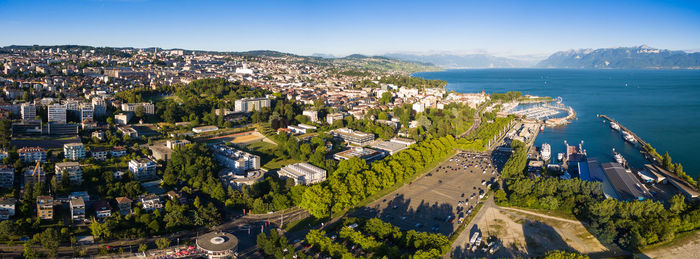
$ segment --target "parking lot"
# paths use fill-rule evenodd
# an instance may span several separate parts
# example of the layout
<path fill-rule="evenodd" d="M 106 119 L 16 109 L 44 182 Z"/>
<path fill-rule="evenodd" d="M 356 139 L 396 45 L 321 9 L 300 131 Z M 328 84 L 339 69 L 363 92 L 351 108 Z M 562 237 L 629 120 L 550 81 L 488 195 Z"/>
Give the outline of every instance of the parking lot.
<path fill-rule="evenodd" d="M 356 216 L 369 217 L 378 217 L 399 227 L 403 230 L 414 229 L 418 231 L 424 231 L 437 232 L 449 235 L 458 227 L 462 220 L 485 194 L 491 184 L 497 181 L 499 176 L 497 168 L 501 167 L 503 163 L 493 164 L 494 159 L 506 161 L 507 157 L 496 156 L 489 153 L 460 152 L 431 171 L 408 184 L 382 198 L 368 205 L 358 212 Z"/>

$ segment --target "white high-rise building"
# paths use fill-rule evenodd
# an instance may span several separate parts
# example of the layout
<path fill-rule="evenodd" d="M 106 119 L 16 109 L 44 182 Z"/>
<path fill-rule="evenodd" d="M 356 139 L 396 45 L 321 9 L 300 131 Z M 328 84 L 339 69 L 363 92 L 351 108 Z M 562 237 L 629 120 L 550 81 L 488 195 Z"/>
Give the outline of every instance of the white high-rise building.
<path fill-rule="evenodd" d="M 416 113 L 420 113 L 425 111 L 426 105 L 424 103 L 420 102 L 417 102 L 412 105 L 412 110 L 416 112 Z"/>
<path fill-rule="evenodd" d="M 36 106 L 32 104 L 26 103 L 25 103 L 21 105 L 21 109 L 20 111 L 22 119 L 23 120 L 34 120 L 36 116 Z"/>
<path fill-rule="evenodd" d="M 302 114 L 303 115 L 309 117 L 310 120 L 315 123 L 318 122 L 318 111 L 312 110 L 304 110 Z"/>
<path fill-rule="evenodd" d="M 235 101 L 235 111 L 238 112 L 246 112 L 259 111 L 264 107 L 270 107 L 271 103 L 270 99 L 264 98 L 244 98 Z"/>
<path fill-rule="evenodd" d="M 94 117 L 94 111 L 92 106 L 90 105 L 85 105 L 81 107 L 80 112 L 80 120 L 81 122 L 86 120 L 87 119 L 93 119 Z"/>
<path fill-rule="evenodd" d="M 68 144 L 64 144 L 64 154 L 65 158 L 71 160 L 75 160 L 84 159 L 85 157 L 85 148 L 83 144 L 81 143 L 66 143 Z"/>
<path fill-rule="evenodd" d="M 55 168 L 56 180 L 60 182 L 62 181 L 63 177 L 68 177 L 70 184 L 79 184 L 83 181 L 82 174 L 82 170 L 78 162 L 62 162 L 55 164 Z"/>
<path fill-rule="evenodd" d="M 66 123 L 67 121 L 67 110 L 65 105 L 54 104 L 48 106 L 48 120 L 49 122 L 53 122 Z"/>
<path fill-rule="evenodd" d="M 104 99 L 100 97 L 97 97 L 92 99 L 92 105 L 94 116 L 101 117 L 99 116 L 104 116 L 106 113 L 106 103 Z"/>

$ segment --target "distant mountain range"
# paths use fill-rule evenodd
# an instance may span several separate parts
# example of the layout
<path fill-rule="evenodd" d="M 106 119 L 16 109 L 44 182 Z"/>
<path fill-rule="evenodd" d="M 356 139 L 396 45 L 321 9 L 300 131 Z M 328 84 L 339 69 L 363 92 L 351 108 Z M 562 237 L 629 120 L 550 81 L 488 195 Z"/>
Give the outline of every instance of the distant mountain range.
<path fill-rule="evenodd" d="M 700 52 L 676 51 L 652 48 L 645 45 L 636 47 L 627 47 L 571 50 L 557 52 L 544 59 L 540 58 L 526 57 L 521 58 L 513 57 L 500 57 L 488 54 L 468 54 L 464 55 L 454 54 L 422 54 L 390 53 L 382 56 L 405 61 L 410 61 L 431 64 L 444 68 L 524 68 L 529 67 L 552 68 L 602 69 L 700 69 Z"/>
<path fill-rule="evenodd" d="M 390 53 L 379 56 L 368 56 L 360 54 L 354 54 L 342 57 L 329 54 L 315 53 L 310 56 L 304 56 L 270 50 L 257 50 L 237 52 L 225 52 L 194 50 L 186 50 L 198 53 L 225 53 L 246 56 L 270 56 L 274 57 L 287 56 L 303 57 L 320 62 L 330 61 L 334 62 L 353 61 L 355 65 L 362 63 L 379 66 L 383 69 L 398 65 L 404 67 L 409 71 L 425 69 L 432 70 L 439 68 L 525 68 L 529 67 L 552 68 L 601 69 L 700 69 L 700 52 L 694 51 L 677 51 L 652 48 L 645 45 L 635 47 L 627 47 L 571 50 L 556 52 L 545 59 L 541 56 L 528 56 L 500 57 L 488 54 L 430 54 Z M 119 50 L 137 49 L 130 47 L 98 47 L 75 45 L 57 45 L 51 46 L 29 45 L 12 45 L 10 46 L 0 47 L 0 53 L 6 52 L 12 49 L 36 50 L 52 48 L 93 50 L 102 54 L 110 54 L 120 56 L 128 56 L 130 55 Z M 157 48 L 140 48 L 146 51 L 153 51 Z M 159 51 L 167 49 L 158 48 Z"/>
<path fill-rule="evenodd" d="M 453 54 L 429 54 L 425 55 L 400 53 L 389 53 L 382 56 L 407 61 L 428 63 L 445 68 L 504 68 L 527 67 L 533 67 L 538 61 L 493 56 L 488 54 L 467 54 L 463 55 Z"/>
<path fill-rule="evenodd" d="M 336 56 L 331 54 L 319 53 L 314 53 L 310 56 L 314 57 L 323 58 L 331 59 L 334 58 L 339 58 Z"/>
<path fill-rule="evenodd" d="M 536 67 L 553 68 L 571 68 L 594 69 L 700 69 L 700 53 L 696 52 L 691 53 L 683 51 L 673 51 L 665 49 L 657 49 L 643 45 L 638 47 L 602 48 L 604 49 L 586 49 L 563 51 L 557 52 L 553 54 L 548 58 L 538 63 Z"/>

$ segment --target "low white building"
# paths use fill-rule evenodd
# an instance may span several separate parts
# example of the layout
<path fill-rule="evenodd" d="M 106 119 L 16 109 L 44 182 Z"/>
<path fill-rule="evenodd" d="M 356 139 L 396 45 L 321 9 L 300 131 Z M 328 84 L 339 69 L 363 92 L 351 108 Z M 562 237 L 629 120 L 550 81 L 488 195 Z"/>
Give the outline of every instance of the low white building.
<path fill-rule="evenodd" d="M 163 207 L 159 196 L 152 194 L 140 197 L 140 201 L 143 209 L 147 211 L 161 210 Z"/>
<path fill-rule="evenodd" d="M 0 199 L 0 220 L 6 220 L 15 215 L 15 208 L 17 201 L 16 199 L 12 198 L 3 197 L 1 198 Z"/>
<path fill-rule="evenodd" d="M 217 126 L 202 126 L 200 127 L 196 127 L 191 130 L 195 133 L 202 133 L 215 131 L 219 129 Z"/>
<path fill-rule="evenodd" d="M 96 202 L 95 202 L 94 206 L 95 210 L 95 214 L 96 218 L 101 219 L 110 217 L 112 213 L 112 209 L 110 204 L 106 201 L 105 200 L 101 200 Z"/>
<path fill-rule="evenodd" d="M 264 180 L 264 173 L 259 170 L 250 171 L 246 172 L 238 172 L 229 169 L 225 169 L 220 173 L 219 177 L 221 182 L 236 189 L 240 190 L 243 186 L 248 185 L 252 185 L 263 180 Z"/>
<path fill-rule="evenodd" d="M 398 153 L 398 152 L 407 148 L 407 145 L 400 143 L 393 142 L 391 141 L 378 140 L 373 143 L 369 146 L 371 147 L 378 150 L 382 151 L 386 154 L 392 155 Z"/>
<path fill-rule="evenodd" d="M 307 129 L 298 126 L 290 125 L 286 128 L 289 129 L 291 133 L 296 134 L 303 134 L 307 133 Z"/>
<path fill-rule="evenodd" d="M 126 155 L 127 154 L 127 150 L 125 147 L 119 146 L 114 146 L 110 151 L 110 155 L 113 157 L 121 157 Z"/>
<path fill-rule="evenodd" d="M 114 121 L 115 123 L 120 125 L 124 125 L 128 124 L 131 119 L 133 115 L 130 113 L 119 113 L 121 114 L 114 115 Z"/>
<path fill-rule="evenodd" d="M 421 113 L 425 111 L 426 105 L 424 103 L 420 102 L 417 102 L 412 105 L 412 110 L 416 112 L 417 113 Z"/>
<path fill-rule="evenodd" d="M 129 171 L 133 174 L 135 179 L 140 181 L 143 180 L 147 180 L 152 179 L 156 177 L 156 163 L 151 160 L 147 158 L 141 158 L 136 160 L 132 159 L 129 163 Z"/>

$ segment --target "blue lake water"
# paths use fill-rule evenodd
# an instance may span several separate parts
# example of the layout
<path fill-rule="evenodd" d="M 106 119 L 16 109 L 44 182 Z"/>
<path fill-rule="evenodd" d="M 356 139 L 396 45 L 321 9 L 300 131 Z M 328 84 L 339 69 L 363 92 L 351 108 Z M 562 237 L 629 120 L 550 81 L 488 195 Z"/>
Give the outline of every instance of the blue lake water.
<path fill-rule="evenodd" d="M 612 148 L 623 154 L 633 167 L 639 167 L 645 162 L 636 148 L 626 142 L 596 115 L 605 114 L 618 121 L 655 147 L 661 155 L 667 150 L 675 162 L 682 163 L 685 171 L 696 178 L 700 172 L 700 72 L 695 70 L 585 70 L 563 69 L 481 69 L 477 70 L 450 70 L 435 72 L 421 72 L 413 75 L 429 79 L 439 79 L 448 81 L 447 89 L 459 92 L 479 92 L 483 90 L 489 93 L 513 91 L 520 91 L 526 94 L 542 96 L 561 97 L 565 105 L 572 106 L 578 115 L 576 120 L 564 127 L 548 128 L 537 137 L 536 145 L 547 143 L 551 144 L 553 157 L 560 152 L 564 152 L 564 139 L 570 144 L 576 144 L 583 140 L 588 156 L 597 158 L 601 162 L 612 161 Z"/>

